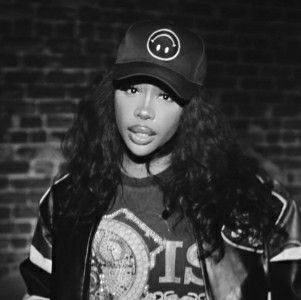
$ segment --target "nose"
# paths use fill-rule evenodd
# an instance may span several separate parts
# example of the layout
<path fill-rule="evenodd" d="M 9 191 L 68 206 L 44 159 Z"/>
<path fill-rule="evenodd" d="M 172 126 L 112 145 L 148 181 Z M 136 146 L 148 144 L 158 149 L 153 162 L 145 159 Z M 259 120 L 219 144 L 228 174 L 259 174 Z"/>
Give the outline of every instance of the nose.
<path fill-rule="evenodd" d="M 155 112 L 153 107 L 152 106 L 152 102 L 151 95 L 150 95 L 147 93 L 139 104 L 135 110 L 134 115 L 138 118 L 142 119 L 143 120 L 153 120 L 155 117 Z"/>

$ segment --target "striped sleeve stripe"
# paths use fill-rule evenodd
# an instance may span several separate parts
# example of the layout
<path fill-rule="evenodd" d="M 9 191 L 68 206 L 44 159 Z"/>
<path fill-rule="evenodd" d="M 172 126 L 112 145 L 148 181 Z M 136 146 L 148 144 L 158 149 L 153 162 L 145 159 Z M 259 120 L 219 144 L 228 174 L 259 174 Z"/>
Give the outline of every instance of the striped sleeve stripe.
<path fill-rule="evenodd" d="M 49 298 L 41 297 L 42 296 L 30 295 L 26 294 L 23 298 L 22 300 L 50 300 Z"/>
<path fill-rule="evenodd" d="M 40 220 L 39 219 L 36 227 L 32 241 L 32 244 L 35 248 L 37 250 L 45 257 L 49 259 L 52 257 L 52 242 L 51 240 L 52 238 L 47 228 L 42 226 L 42 221 Z"/>
<path fill-rule="evenodd" d="M 47 197 L 50 191 L 50 188 L 48 188 L 41 198 L 39 204 L 41 205 L 46 197 Z"/>
<path fill-rule="evenodd" d="M 301 246 L 296 246 L 298 247 L 294 247 L 288 248 L 284 250 L 277 255 L 271 259 L 271 262 L 287 261 L 292 260 L 301 260 Z"/>
<path fill-rule="evenodd" d="M 46 198 L 49 193 L 51 188 L 49 187 L 43 195 L 40 200 L 39 204 L 41 205 L 43 202 L 45 198 Z M 54 182 L 54 184 L 56 184 L 62 181 L 70 175 L 68 174 L 65 175 L 59 179 Z"/>
<path fill-rule="evenodd" d="M 29 257 L 30 261 L 42 269 L 49 273 L 51 273 L 52 269 L 52 260 L 43 256 L 32 244 L 30 248 L 30 253 Z"/>

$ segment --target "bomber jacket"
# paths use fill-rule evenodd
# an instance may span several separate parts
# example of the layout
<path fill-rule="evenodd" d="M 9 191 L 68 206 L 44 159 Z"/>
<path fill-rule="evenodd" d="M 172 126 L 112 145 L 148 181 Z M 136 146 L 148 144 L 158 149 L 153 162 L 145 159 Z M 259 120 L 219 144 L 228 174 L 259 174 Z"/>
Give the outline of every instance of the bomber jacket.
<path fill-rule="evenodd" d="M 276 225 L 280 227 L 285 234 L 282 238 L 274 237 L 265 245 L 258 247 L 258 242 L 251 237 L 246 240 L 239 239 L 240 228 L 230 229 L 223 227 L 221 234 L 225 244 L 225 252 L 222 260 L 216 260 L 214 255 L 203 260 L 200 263 L 205 284 L 207 300 L 232 300 L 247 299 L 292 300 L 301 299 L 301 224 L 300 209 L 295 202 L 283 196 L 281 192 L 275 190 L 271 193 L 277 215 Z M 101 214 L 94 218 L 89 218 L 79 223 L 75 223 L 66 214 L 70 208 L 72 195 L 69 188 L 70 178 L 66 175 L 51 186 L 41 199 L 39 207 L 39 216 L 32 243 L 29 256 L 20 266 L 21 272 L 27 286 L 28 294 L 33 296 L 28 299 L 83 300 L 89 300 L 89 287 L 91 248 L 94 235 L 103 214 Z M 87 198 L 87 208 L 98 200 L 92 192 Z M 33 295 L 39 296 L 36 299 Z"/>

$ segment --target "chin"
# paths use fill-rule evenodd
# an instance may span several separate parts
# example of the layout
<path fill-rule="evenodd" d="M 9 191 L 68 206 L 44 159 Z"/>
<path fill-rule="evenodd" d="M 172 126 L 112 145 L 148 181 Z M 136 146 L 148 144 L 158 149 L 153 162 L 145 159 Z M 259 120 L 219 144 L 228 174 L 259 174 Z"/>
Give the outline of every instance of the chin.
<path fill-rule="evenodd" d="M 129 151 L 135 156 L 142 157 L 147 156 L 151 154 L 155 151 L 155 147 L 153 150 L 153 147 L 149 147 L 149 145 L 127 145 Z"/>

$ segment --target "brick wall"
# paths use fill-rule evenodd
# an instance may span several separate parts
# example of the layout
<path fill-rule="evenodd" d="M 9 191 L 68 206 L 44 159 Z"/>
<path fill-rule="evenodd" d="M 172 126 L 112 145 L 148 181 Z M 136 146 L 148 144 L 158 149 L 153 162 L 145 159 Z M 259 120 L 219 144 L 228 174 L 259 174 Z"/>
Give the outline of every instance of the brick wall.
<path fill-rule="evenodd" d="M 299 199 L 301 195 L 301 103 L 300 99 L 301 59 L 301 2 L 288 0 L 246 1 L 228 0 L 204 1 L 196 0 L 142 1 L 136 0 L 118 1 L 114 0 L 76 1 L 0 0 L 0 91 L 0 247 L 0 276 L 16 271 L 19 263 L 27 253 L 36 218 L 38 201 L 58 169 L 61 160 L 59 141 L 70 124 L 78 100 L 84 96 L 89 86 L 100 79 L 103 73 L 112 63 L 118 41 L 129 24 L 140 19 L 160 18 L 173 20 L 203 35 L 208 45 L 209 70 L 207 83 L 212 99 L 230 118 L 239 135 L 248 148 L 251 144 L 256 154 L 270 171 L 280 178 L 295 198 Z"/>

